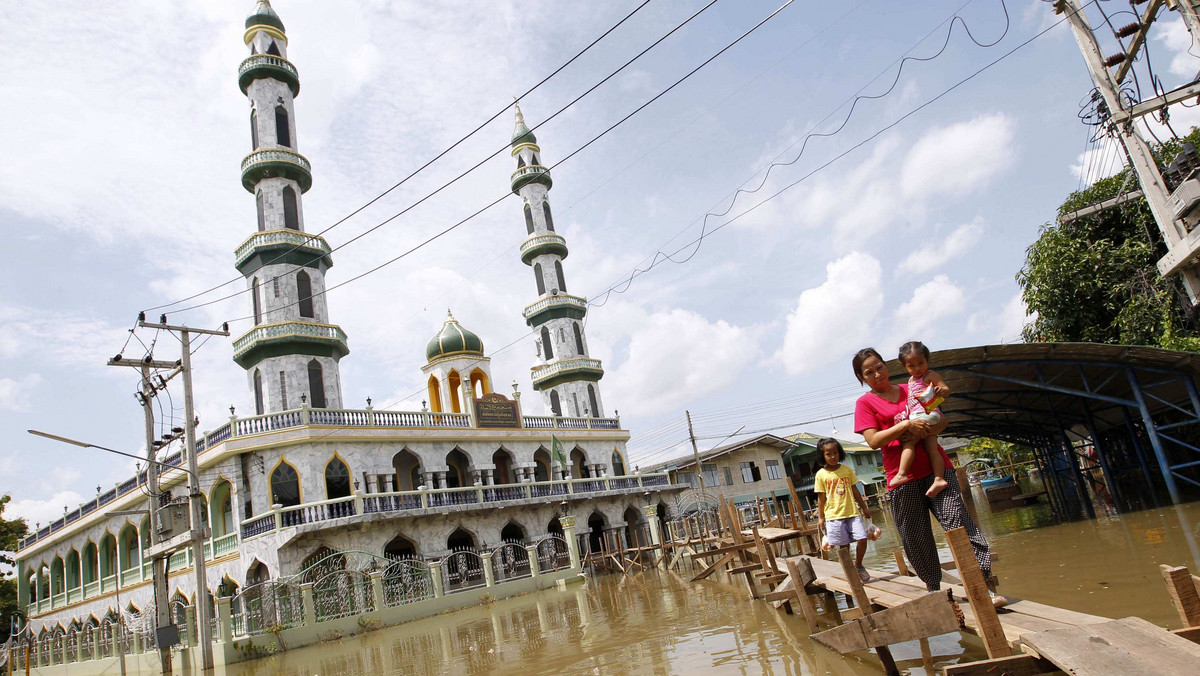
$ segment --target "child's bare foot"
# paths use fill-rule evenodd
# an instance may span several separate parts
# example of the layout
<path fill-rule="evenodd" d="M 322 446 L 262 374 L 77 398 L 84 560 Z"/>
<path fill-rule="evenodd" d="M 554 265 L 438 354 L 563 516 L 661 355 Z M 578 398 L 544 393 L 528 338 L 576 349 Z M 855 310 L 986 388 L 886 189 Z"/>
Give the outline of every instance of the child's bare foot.
<path fill-rule="evenodd" d="M 900 471 L 898 471 L 888 483 L 888 488 L 894 488 L 902 484 L 909 482 L 912 479 L 908 475 Z"/>
<path fill-rule="evenodd" d="M 935 477 L 933 483 L 926 493 L 926 496 L 931 498 L 936 496 L 948 486 L 948 482 L 943 478 L 939 477 Z"/>

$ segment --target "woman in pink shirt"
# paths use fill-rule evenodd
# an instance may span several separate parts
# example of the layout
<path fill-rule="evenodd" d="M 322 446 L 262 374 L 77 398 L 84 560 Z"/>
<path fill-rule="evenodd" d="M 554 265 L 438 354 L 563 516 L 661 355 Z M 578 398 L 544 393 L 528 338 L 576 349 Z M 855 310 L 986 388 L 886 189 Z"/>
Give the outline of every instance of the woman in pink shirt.
<path fill-rule="evenodd" d="M 924 495 L 933 481 L 929 458 L 924 452 L 915 454 L 911 470 L 912 480 L 889 489 L 894 519 L 907 556 L 917 574 L 931 592 L 940 589 L 941 567 L 929 517 L 931 512 L 945 531 L 965 526 L 980 567 L 991 588 L 990 550 L 987 541 L 967 512 L 951 461 L 939 446 L 945 467 L 948 486 L 934 497 Z M 864 348 L 854 355 L 852 363 L 857 380 L 871 389 L 856 401 L 854 428 L 872 448 L 881 450 L 886 477 L 889 481 L 898 470 L 901 453 L 901 438 L 907 435 L 920 439 L 944 431 L 946 419 L 933 426 L 924 421 L 907 418 L 907 385 L 891 383 L 883 358 L 872 348 Z M 1002 605 L 1002 597 L 994 597 L 994 601 Z"/>

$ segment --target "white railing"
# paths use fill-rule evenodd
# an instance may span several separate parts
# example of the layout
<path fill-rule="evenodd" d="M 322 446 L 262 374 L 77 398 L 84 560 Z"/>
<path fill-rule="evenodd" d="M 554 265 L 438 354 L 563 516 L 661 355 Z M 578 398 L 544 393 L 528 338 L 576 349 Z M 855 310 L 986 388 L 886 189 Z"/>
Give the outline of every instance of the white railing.
<path fill-rule="evenodd" d="M 532 367 L 531 376 L 534 384 L 568 370 L 583 368 L 602 370 L 601 360 L 582 357 L 573 358 L 560 360 L 549 364 Z"/>
<path fill-rule="evenodd" d="M 234 357 L 236 358 L 251 348 L 257 341 L 288 336 L 300 336 L 336 340 L 343 343 L 347 341 L 346 334 L 339 326 L 312 322 L 288 321 L 256 326 L 234 341 Z"/>
<path fill-rule="evenodd" d="M 249 57 L 240 64 L 238 72 L 239 79 L 247 72 L 255 68 L 266 66 L 279 68 L 289 72 L 294 77 L 298 79 L 298 72 L 294 65 L 289 61 L 280 56 L 269 54 L 257 54 Z"/>
<path fill-rule="evenodd" d="M 545 244 L 559 244 L 565 247 L 565 238 L 556 233 L 543 233 L 531 236 L 524 241 L 520 247 L 520 253 L 523 254 L 530 249 Z"/>
<path fill-rule="evenodd" d="M 247 155 L 242 161 L 241 170 L 243 174 L 254 165 L 271 162 L 284 162 L 300 166 L 307 173 L 311 173 L 311 166 L 308 160 L 298 153 L 293 151 L 279 148 L 257 150 Z"/>
<path fill-rule="evenodd" d="M 235 267 L 251 256 L 256 248 L 272 244 L 286 244 L 320 251 L 325 254 L 331 253 L 331 249 L 327 242 L 320 236 L 306 234 L 296 230 L 287 229 L 258 232 L 246 239 L 235 251 Z"/>
<path fill-rule="evenodd" d="M 561 295 L 547 297 L 534 302 L 526 307 L 523 312 L 523 316 L 527 318 L 533 315 L 555 306 L 572 306 L 584 310 L 587 308 L 587 299 L 567 294 L 559 294 Z"/>
<path fill-rule="evenodd" d="M 544 174 L 548 172 L 547 168 L 541 165 L 532 164 L 519 168 L 511 174 L 510 182 L 524 176 L 536 174 Z"/>
<path fill-rule="evenodd" d="M 679 486 L 672 485 L 666 472 L 607 477 L 570 479 L 486 486 L 482 485 L 453 488 L 434 488 L 421 490 L 373 493 L 357 493 L 352 496 L 285 507 L 276 506 L 269 512 L 241 521 L 241 536 L 243 541 L 284 528 L 380 513 L 399 513 L 464 506 L 478 506 L 525 500 L 561 500 L 562 496 L 624 491 L 643 492 L 648 489 L 671 489 Z"/>

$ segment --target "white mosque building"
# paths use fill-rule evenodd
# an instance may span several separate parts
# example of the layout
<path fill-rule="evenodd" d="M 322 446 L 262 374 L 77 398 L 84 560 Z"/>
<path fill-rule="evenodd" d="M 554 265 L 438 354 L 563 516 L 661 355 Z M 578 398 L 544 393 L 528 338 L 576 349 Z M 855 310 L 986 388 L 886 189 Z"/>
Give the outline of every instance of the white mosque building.
<path fill-rule="evenodd" d="M 606 531 L 624 539 L 684 487 L 670 484 L 666 475 L 631 473 L 624 456 L 629 434 L 615 417 L 606 416 L 599 383 L 604 373 L 600 361 L 590 357 L 583 323 L 588 303 L 567 291 L 565 238 L 555 232 L 549 195 L 552 182 L 536 140 L 517 109 L 511 187 L 523 200 L 525 235 L 519 257 L 533 272 L 536 297 L 522 315 L 538 336 L 532 382 L 552 416 L 523 415 L 519 395 L 509 398 L 493 390 L 495 379 L 481 338 L 450 315 L 425 347 L 423 371 L 428 381 L 428 407 L 414 412 L 345 408 L 338 362 L 349 354 L 347 333 L 334 322 L 324 291 L 332 259 L 330 246 L 319 236 L 307 234 L 302 200 L 312 186 L 311 165 L 300 152 L 295 99 L 301 89 L 297 68 L 287 59 L 288 41 L 282 21 L 266 0 L 261 0 L 247 20 L 244 38 L 249 54 L 238 69 L 238 84 L 248 99 L 253 150 L 241 162 L 241 183 L 255 197 L 257 229 L 236 249 L 234 266 L 245 276 L 255 325 L 234 341 L 234 361 L 245 370 L 255 409 L 253 416 L 235 417 L 196 440 L 209 538 L 204 547 L 210 593 L 235 598 L 238 589 L 299 574 L 316 561 L 353 554 L 430 564 L 439 593 L 484 582 L 478 563 L 453 564 L 456 553 L 469 553 L 475 562 L 491 559 L 487 581 L 504 578 L 523 549 L 542 571 L 579 566 L 580 552 L 597 546 Z M 19 598 L 33 634 L 72 631 L 113 613 L 151 608 L 150 521 L 129 513 L 147 509 L 147 475 L 145 470 L 29 534 L 18 548 Z M 191 550 L 179 550 L 169 558 L 169 593 L 183 605 L 196 597 Z M 161 488 L 184 495 L 185 472 L 173 468 L 160 472 Z M 179 451 L 158 456 L 165 465 L 184 467 Z M 489 555 L 507 547 L 507 570 Z M 561 456 L 552 447 L 552 435 L 561 442 Z M 572 562 L 561 545 L 570 541 Z"/>

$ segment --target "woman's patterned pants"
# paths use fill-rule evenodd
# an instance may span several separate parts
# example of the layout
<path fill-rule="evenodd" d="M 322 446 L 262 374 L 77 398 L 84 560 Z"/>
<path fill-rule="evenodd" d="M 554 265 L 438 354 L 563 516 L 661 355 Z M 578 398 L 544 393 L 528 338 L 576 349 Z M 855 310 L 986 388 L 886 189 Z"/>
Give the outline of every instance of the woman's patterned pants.
<path fill-rule="evenodd" d="M 991 577 L 990 550 L 986 539 L 967 511 L 954 470 L 948 467 L 945 476 L 948 486 L 933 499 L 925 496 L 933 481 L 932 475 L 906 483 L 890 491 L 893 515 L 906 555 L 917 574 L 931 592 L 940 589 L 941 571 L 937 548 L 928 514 L 932 513 L 945 532 L 964 525 L 985 580 Z"/>

